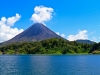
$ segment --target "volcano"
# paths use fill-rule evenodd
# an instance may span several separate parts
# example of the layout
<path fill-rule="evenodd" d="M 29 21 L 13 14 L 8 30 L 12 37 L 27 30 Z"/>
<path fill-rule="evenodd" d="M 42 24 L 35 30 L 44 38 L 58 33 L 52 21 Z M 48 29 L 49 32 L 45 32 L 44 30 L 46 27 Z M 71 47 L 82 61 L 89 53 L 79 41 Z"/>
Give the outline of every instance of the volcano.
<path fill-rule="evenodd" d="M 3 43 L 8 43 L 21 42 L 28 42 L 35 41 L 33 42 L 38 41 L 49 39 L 52 38 L 62 38 L 62 37 L 58 35 L 54 32 L 41 23 L 36 23 L 34 24 L 24 31 L 13 38 Z"/>

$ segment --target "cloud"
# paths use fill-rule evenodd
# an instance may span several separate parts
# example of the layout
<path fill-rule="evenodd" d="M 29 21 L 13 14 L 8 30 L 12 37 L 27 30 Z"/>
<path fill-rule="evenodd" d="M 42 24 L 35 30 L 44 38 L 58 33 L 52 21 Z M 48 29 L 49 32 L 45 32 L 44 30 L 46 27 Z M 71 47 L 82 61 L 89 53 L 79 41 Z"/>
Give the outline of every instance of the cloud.
<path fill-rule="evenodd" d="M 55 33 L 58 35 L 60 35 L 60 33 L 58 32 Z"/>
<path fill-rule="evenodd" d="M 34 9 L 34 13 L 31 18 L 32 21 L 34 22 L 43 23 L 47 21 L 51 20 L 53 11 L 54 11 L 53 8 L 49 7 L 45 7 L 41 5 L 42 6 L 36 6 Z"/>
<path fill-rule="evenodd" d="M 16 15 L 8 18 L 7 20 L 5 17 L 3 17 L 1 18 L 1 22 L 7 25 L 12 26 L 22 17 L 20 15 L 16 13 Z"/>
<path fill-rule="evenodd" d="M 97 39 L 94 35 L 91 41 L 97 42 L 98 44 Z"/>
<path fill-rule="evenodd" d="M 65 37 L 65 34 L 61 34 L 61 37 Z"/>
<path fill-rule="evenodd" d="M 97 43 L 99 42 L 97 39 L 97 37 L 93 36 L 91 41 L 93 41 Z"/>
<path fill-rule="evenodd" d="M 7 25 L 11 26 L 15 25 L 13 24 L 15 23 L 22 17 L 18 14 L 15 15 L 17 16 L 9 17 L 7 20 Z"/>
<path fill-rule="evenodd" d="M 95 41 L 96 43 L 97 39 L 94 35 L 93 37 L 93 41 Z"/>
<path fill-rule="evenodd" d="M 3 42 L 8 40 L 12 38 L 18 34 L 24 31 L 23 30 L 23 29 L 14 28 L 10 27 L 12 26 L 22 17 L 18 14 L 15 15 L 15 16 L 7 18 L 6 17 L 2 17 L 0 21 L 0 42 Z"/>
<path fill-rule="evenodd" d="M 79 31 L 79 33 L 75 35 L 70 35 L 66 38 L 70 41 L 74 41 L 78 39 L 88 39 L 88 37 L 87 30 L 81 30 L 83 31 Z"/>
<path fill-rule="evenodd" d="M 65 34 L 61 34 L 58 32 L 56 32 L 56 34 L 62 36 L 60 37 L 65 37 Z"/>
<path fill-rule="evenodd" d="M 94 31 L 89 34 L 90 35 L 91 35 L 95 33 L 95 31 Z"/>

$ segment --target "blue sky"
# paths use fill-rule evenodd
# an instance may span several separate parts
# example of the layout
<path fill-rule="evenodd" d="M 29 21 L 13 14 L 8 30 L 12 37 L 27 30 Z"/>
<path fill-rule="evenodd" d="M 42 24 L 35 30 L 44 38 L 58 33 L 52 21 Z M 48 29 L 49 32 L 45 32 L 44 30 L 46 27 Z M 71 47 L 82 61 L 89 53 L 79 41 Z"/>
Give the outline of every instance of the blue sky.
<path fill-rule="evenodd" d="M 70 40 L 83 39 L 87 39 L 99 42 L 100 40 L 100 33 L 99 35 L 100 29 L 100 1 L 98 0 L 0 0 L 0 18 L 4 17 L 8 18 L 16 15 L 16 13 L 20 14 L 21 18 L 12 26 L 9 27 L 13 28 L 17 27 L 16 28 L 25 30 L 26 29 L 34 23 L 34 22 L 30 20 L 31 17 L 34 12 L 34 7 L 42 5 L 46 7 L 51 7 L 54 11 L 52 16 L 53 16 L 51 20 L 46 22 L 45 23 L 47 27 L 48 27 L 55 32 L 59 32 L 59 36 L 60 35 L 64 34 L 65 36 L 64 37 Z M 2 34 L 2 38 L 1 36 L 0 39 L 2 39 L 3 36 L 4 38 L 4 34 Z M 2 41 L 1 42 L 6 40 L 6 37 L 5 40 L 0 40 Z M 3 32 L 2 30 L 1 32 Z"/>

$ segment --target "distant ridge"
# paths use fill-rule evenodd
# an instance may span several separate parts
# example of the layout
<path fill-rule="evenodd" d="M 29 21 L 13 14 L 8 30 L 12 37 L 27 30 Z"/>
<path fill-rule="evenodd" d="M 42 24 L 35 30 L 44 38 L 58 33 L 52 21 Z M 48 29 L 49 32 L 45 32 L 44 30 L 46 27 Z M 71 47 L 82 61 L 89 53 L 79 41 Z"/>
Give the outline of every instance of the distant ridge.
<path fill-rule="evenodd" d="M 54 32 L 41 23 L 36 23 L 34 24 L 24 31 L 13 38 L 3 43 L 8 44 L 6 43 L 10 44 L 8 43 L 21 42 L 25 42 L 38 41 L 45 40 L 51 38 L 62 38 L 62 37 L 58 35 Z"/>
<path fill-rule="evenodd" d="M 83 43 L 92 44 L 96 43 L 96 42 L 88 40 L 83 40 L 79 39 L 81 40 L 76 40 L 76 42 Z"/>

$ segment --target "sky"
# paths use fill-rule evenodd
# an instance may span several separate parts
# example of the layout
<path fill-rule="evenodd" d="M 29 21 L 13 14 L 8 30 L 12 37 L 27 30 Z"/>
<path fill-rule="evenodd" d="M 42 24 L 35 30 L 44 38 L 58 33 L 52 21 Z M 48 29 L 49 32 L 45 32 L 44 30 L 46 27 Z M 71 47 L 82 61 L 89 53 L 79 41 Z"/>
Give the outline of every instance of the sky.
<path fill-rule="evenodd" d="M 86 39 L 98 42 L 100 42 L 100 33 L 99 35 L 100 29 L 100 1 L 98 0 L 0 0 L 0 42 L 3 42 L 8 40 L 12 38 L 22 32 L 33 24 L 33 23 L 38 22 L 42 23 L 59 35 L 69 40 L 69 41 L 73 41 L 79 39 Z"/>

